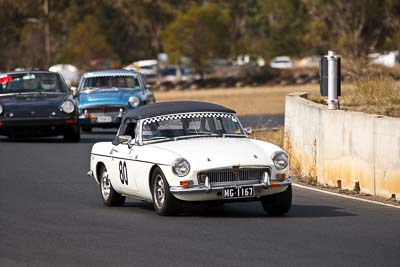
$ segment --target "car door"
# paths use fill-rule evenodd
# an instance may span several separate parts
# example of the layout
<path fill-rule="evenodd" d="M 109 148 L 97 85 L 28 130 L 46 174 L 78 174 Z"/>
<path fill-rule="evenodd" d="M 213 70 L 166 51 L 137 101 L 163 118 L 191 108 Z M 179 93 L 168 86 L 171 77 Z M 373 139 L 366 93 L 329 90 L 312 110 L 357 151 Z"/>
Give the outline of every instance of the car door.
<path fill-rule="evenodd" d="M 135 196 L 138 189 L 136 179 L 136 171 L 134 157 L 137 146 L 130 144 L 120 144 L 114 143 L 112 149 L 111 153 L 112 161 L 112 173 L 113 179 L 112 183 L 115 189 L 121 193 L 129 195 Z M 134 143 L 135 137 L 135 130 L 136 124 L 129 122 L 123 125 L 122 125 L 118 135 L 130 135 Z"/>
<path fill-rule="evenodd" d="M 134 145 L 132 148 L 126 144 L 113 145 L 112 158 L 112 165 L 115 187 L 120 192 L 129 195 L 133 195 L 137 190 L 136 178 L 134 164 L 134 160 L 133 155 Z"/>

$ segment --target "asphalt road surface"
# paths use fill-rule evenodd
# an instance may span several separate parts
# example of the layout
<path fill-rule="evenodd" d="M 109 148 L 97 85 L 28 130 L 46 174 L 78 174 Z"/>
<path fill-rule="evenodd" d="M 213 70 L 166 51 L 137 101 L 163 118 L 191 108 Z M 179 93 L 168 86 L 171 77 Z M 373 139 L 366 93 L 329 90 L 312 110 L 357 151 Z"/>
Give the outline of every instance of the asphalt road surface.
<path fill-rule="evenodd" d="M 102 133 L 83 135 L 81 143 L 63 143 L 61 139 L 50 139 L 28 140 L 11 142 L 0 137 L 0 266 L 240 266 L 400 266 L 400 210 L 351 200 L 302 189 L 294 188 L 293 206 L 289 214 L 283 217 L 270 217 L 265 214 L 259 203 L 238 203 L 228 204 L 223 207 L 186 206 L 182 215 L 175 217 L 160 217 L 154 211 L 151 204 L 129 199 L 125 207 L 109 208 L 102 205 L 97 184 L 85 174 L 89 165 L 89 153 L 93 142 L 111 140 L 114 135 Z"/>

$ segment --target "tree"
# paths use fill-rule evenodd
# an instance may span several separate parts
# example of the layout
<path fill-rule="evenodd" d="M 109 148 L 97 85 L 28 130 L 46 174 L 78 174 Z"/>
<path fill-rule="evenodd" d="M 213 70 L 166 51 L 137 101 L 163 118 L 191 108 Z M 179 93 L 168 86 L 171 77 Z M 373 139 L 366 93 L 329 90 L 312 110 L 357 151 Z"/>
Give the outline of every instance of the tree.
<path fill-rule="evenodd" d="M 232 36 L 231 51 L 234 56 L 241 54 L 246 54 L 254 52 L 251 48 L 252 43 L 251 39 L 257 36 L 259 32 L 257 31 L 260 29 L 259 25 L 255 26 L 257 22 L 258 16 L 260 12 L 260 1 L 258 0 L 235 1 L 229 0 L 213 0 L 219 7 L 227 12 L 230 18 L 230 25 Z"/>
<path fill-rule="evenodd" d="M 307 15 L 302 0 L 282 0 L 278 1 L 272 0 L 261 1 L 261 9 L 264 15 L 263 20 L 264 18 L 264 40 L 261 42 L 265 44 L 264 50 L 266 50 L 265 54 L 268 59 L 274 56 L 285 55 L 293 55 L 297 56 L 301 55 L 305 48 L 303 41 L 307 19 Z"/>
<path fill-rule="evenodd" d="M 68 35 L 68 40 L 59 59 L 67 63 L 68 62 L 72 62 L 82 66 L 85 66 L 89 64 L 91 60 L 98 59 L 116 59 L 116 55 L 114 53 L 112 47 L 108 43 L 106 37 L 103 33 L 96 18 L 93 16 L 89 15 L 84 18 L 83 22 L 77 24 L 75 28 L 72 29 Z"/>
<path fill-rule="evenodd" d="M 11 0 L 0 0 L 0 48 L 1 46 L 0 53 L 1 60 L 0 63 L 0 69 L 1 71 L 13 69 L 13 68 L 17 67 L 16 58 L 17 58 L 19 39 L 19 35 L 21 30 L 21 26 L 23 22 L 23 16 L 17 5 Z"/>
<path fill-rule="evenodd" d="M 187 11 L 178 14 L 174 22 L 168 25 L 162 34 L 162 38 L 165 50 L 168 54 L 171 61 L 178 63 L 183 56 L 189 57 L 195 70 L 203 77 L 210 59 L 229 56 L 230 42 L 230 37 L 229 18 L 227 14 L 219 9 L 216 5 L 207 3 L 201 6 L 195 5 L 190 6 Z"/>
<path fill-rule="evenodd" d="M 41 68 L 46 69 L 46 64 L 45 59 L 46 59 L 45 55 L 44 42 L 44 38 L 43 29 L 40 24 L 34 23 L 27 23 L 22 29 L 20 36 L 19 48 L 18 55 L 20 66 L 30 69 Z"/>
<path fill-rule="evenodd" d="M 387 3 L 385 1 L 367 0 L 352 1 L 344 0 L 327 1 L 319 0 L 304 0 L 311 18 L 310 25 L 310 31 L 307 40 L 310 45 L 323 44 L 325 50 L 332 49 L 336 49 L 340 50 L 353 58 L 357 58 L 371 50 L 374 50 L 381 42 L 387 27 L 385 20 L 385 8 Z"/>

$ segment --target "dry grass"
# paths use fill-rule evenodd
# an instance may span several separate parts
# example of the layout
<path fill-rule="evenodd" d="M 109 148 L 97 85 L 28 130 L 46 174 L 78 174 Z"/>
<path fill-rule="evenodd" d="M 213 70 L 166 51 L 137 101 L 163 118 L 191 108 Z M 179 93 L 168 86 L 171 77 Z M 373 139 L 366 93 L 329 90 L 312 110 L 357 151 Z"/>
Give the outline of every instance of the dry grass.
<path fill-rule="evenodd" d="M 284 114 L 284 107 L 285 95 L 289 94 L 289 93 L 302 91 L 311 93 L 319 91 L 319 85 L 313 84 L 308 85 L 290 86 L 267 86 L 253 87 L 233 88 L 221 89 L 221 88 L 186 91 L 175 90 L 163 92 L 155 92 L 155 96 L 158 102 L 184 100 L 192 100 L 216 103 L 236 110 L 239 115 L 281 114 Z"/>
<path fill-rule="evenodd" d="M 283 128 L 281 128 L 277 130 L 269 130 L 257 131 L 253 132 L 250 136 L 250 138 L 252 138 L 269 142 L 274 144 L 280 147 L 283 147 L 284 143 L 284 132 Z"/>
<path fill-rule="evenodd" d="M 389 73 L 387 69 L 378 66 L 368 66 L 360 71 L 354 73 L 349 78 L 353 81 L 351 85 L 342 86 L 342 97 L 340 97 L 340 108 L 346 110 L 359 111 L 367 113 L 376 114 L 394 117 L 400 117 L 400 82 L 392 78 L 393 74 Z M 310 100 L 322 104 L 326 104 L 326 98 L 320 96 L 316 93 L 312 93 L 309 97 Z"/>
<path fill-rule="evenodd" d="M 342 107 L 346 109 L 359 111 L 395 117 L 400 117 L 400 84 L 388 75 L 380 75 L 378 76 L 360 78 L 355 84 L 355 88 L 352 93 L 342 98 Z"/>

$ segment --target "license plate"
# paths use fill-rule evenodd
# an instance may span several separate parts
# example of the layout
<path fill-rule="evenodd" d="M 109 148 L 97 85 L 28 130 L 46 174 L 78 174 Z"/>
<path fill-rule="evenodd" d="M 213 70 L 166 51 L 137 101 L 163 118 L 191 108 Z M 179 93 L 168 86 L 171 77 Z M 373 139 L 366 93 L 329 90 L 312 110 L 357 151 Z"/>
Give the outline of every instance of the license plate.
<path fill-rule="evenodd" d="M 101 117 L 97 117 L 97 122 L 102 123 L 107 123 L 112 122 L 112 117 L 110 116 L 99 116 Z"/>
<path fill-rule="evenodd" d="M 240 198 L 253 197 L 254 197 L 254 187 L 252 186 L 242 186 L 240 187 L 233 187 L 223 188 L 223 190 L 222 194 L 224 199 Z"/>

